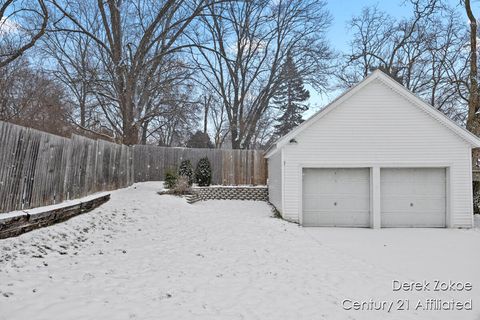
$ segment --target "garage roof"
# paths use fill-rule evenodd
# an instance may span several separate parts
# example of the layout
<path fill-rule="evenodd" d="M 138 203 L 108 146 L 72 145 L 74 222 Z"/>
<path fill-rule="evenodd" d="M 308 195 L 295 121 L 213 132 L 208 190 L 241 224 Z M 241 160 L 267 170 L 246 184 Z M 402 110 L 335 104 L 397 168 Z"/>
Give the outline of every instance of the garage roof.
<path fill-rule="evenodd" d="M 278 139 L 266 152 L 265 158 L 268 158 L 273 155 L 297 135 L 315 123 L 344 102 L 358 91 L 376 79 L 381 81 L 395 91 L 419 108 L 467 142 L 473 147 L 480 147 L 480 139 L 464 128 L 460 126 L 435 108 L 425 102 L 392 78 L 382 71 L 377 69 L 363 80 L 342 94 L 325 107 L 286 135 Z"/>

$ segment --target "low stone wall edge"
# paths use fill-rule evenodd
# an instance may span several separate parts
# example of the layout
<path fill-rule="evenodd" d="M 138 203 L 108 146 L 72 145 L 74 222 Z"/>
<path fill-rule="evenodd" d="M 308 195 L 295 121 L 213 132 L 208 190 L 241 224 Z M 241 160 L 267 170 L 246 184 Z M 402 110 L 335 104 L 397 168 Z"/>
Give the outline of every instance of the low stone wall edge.
<path fill-rule="evenodd" d="M 23 213 L 15 216 L 5 217 L 0 216 L 0 239 L 3 239 L 17 236 L 30 231 L 48 226 L 65 221 L 75 216 L 91 211 L 106 202 L 110 200 L 110 194 L 106 194 L 89 200 L 84 202 L 77 203 L 34 214 L 29 214 L 27 210 Z"/>
<path fill-rule="evenodd" d="M 225 186 L 218 186 L 213 187 L 196 187 L 192 189 L 196 197 L 200 200 L 243 200 L 264 201 L 268 201 L 268 187 L 247 187 L 235 186 L 231 187 Z"/>

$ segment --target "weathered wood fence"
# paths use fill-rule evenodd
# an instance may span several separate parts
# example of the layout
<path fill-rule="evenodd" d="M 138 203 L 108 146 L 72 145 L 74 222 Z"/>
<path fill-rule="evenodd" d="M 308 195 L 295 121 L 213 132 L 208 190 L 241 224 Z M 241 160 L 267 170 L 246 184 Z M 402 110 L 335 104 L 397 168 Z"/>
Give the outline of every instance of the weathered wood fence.
<path fill-rule="evenodd" d="M 61 137 L 31 129 L 18 126 L 0 121 L 0 212 L 5 212 L 24 209 L 53 204 L 69 199 L 79 198 L 98 191 L 111 190 L 131 185 L 133 181 L 132 151 L 129 147 L 99 140 L 94 140 L 75 135 L 70 139 Z"/>
<path fill-rule="evenodd" d="M 236 185 L 247 184 L 257 185 L 266 183 L 266 163 L 261 150 L 231 150 L 170 148 L 151 146 L 136 146 L 130 147 L 99 140 L 94 140 L 76 135 L 69 139 L 0 121 L 0 213 L 31 208 L 58 203 L 68 199 L 79 198 L 97 192 L 117 189 L 131 185 L 135 182 L 163 180 L 166 169 L 177 167 L 182 159 L 189 159 L 194 166 L 201 157 L 208 157 L 212 165 L 212 184 Z"/>
<path fill-rule="evenodd" d="M 164 180 L 165 170 L 177 168 L 182 160 L 190 160 L 195 170 L 196 165 L 200 158 L 207 157 L 211 163 L 212 171 L 212 184 L 225 185 L 266 185 L 267 173 L 266 161 L 261 150 L 236 150 L 181 148 L 161 147 L 146 145 L 133 145 L 134 165 L 134 178 L 135 182 Z"/>

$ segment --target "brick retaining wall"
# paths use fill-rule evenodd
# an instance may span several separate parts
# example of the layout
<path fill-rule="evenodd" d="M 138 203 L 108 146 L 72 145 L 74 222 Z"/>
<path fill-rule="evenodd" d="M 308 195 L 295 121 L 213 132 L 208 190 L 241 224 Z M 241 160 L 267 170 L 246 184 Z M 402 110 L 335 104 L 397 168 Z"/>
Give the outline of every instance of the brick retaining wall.
<path fill-rule="evenodd" d="M 215 186 L 213 187 L 194 187 L 193 191 L 197 200 L 247 200 L 264 201 L 268 201 L 268 187 L 251 187 L 247 186 L 243 187 L 233 186 Z"/>

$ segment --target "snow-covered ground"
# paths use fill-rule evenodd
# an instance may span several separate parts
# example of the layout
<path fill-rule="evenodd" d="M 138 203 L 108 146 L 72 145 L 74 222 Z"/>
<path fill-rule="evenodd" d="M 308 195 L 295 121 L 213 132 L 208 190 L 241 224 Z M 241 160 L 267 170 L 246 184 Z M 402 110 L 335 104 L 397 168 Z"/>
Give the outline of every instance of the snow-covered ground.
<path fill-rule="evenodd" d="M 273 217 L 269 206 L 264 202 L 232 201 L 207 201 L 189 205 L 183 198 L 155 194 L 161 187 L 161 182 L 140 184 L 114 192 L 110 201 L 94 211 L 74 218 L 64 223 L 32 232 L 13 239 L 0 240 L 0 319 L 305 319 L 480 319 L 480 228 L 469 230 L 422 229 L 363 229 L 303 228 Z M 470 282 L 474 289 L 466 292 L 397 292 L 392 290 L 392 281 L 432 281 L 436 280 Z M 429 298 L 462 301 L 473 299 L 473 311 L 434 311 L 412 310 L 418 302 Z M 343 310 L 357 301 L 369 303 L 370 299 L 376 302 L 394 303 L 391 311 L 365 311 Z M 410 310 L 399 311 L 400 300 L 410 300 Z"/>

